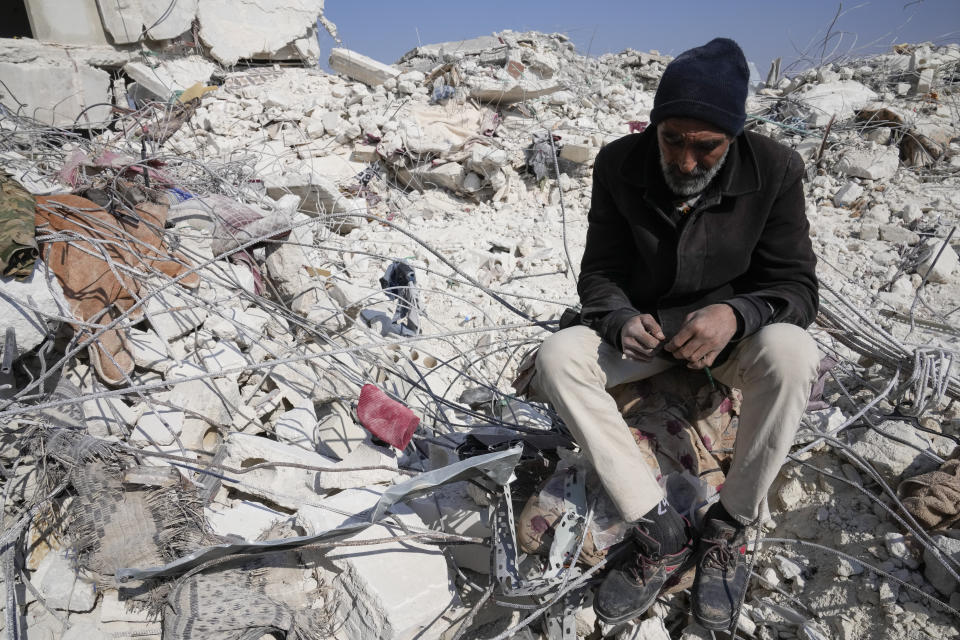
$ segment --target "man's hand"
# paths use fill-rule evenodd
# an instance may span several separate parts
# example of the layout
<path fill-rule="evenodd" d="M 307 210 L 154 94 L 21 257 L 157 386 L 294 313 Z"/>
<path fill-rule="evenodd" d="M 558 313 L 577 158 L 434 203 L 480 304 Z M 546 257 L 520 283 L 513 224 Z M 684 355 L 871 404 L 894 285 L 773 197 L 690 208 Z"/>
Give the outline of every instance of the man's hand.
<path fill-rule="evenodd" d="M 621 341 L 623 353 L 627 358 L 642 361 L 650 361 L 658 347 L 660 347 L 665 338 L 659 323 L 649 314 L 640 314 L 627 321 L 621 330 Z"/>
<path fill-rule="evenodd" d="M 736 314 L 728 304 L 713 304 L 698 310 L 687 315 L 681 328 L 664 347 L 668 351 L 676 358 L 688 361 L 688 368 L 699 369 L 712 365 L 716 357 L 730 341 L 737 329 Z"/>

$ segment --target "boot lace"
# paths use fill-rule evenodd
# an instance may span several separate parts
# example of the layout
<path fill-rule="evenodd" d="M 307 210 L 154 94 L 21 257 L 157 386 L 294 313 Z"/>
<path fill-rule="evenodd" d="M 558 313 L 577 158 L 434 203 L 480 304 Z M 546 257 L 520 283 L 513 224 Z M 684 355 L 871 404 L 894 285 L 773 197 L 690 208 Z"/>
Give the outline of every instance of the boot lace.
<path fill-rule="evenodd" d="M 720 569 L 727 569 L 735 565 L 737 558 L 736 545 L 730 543 L 731 541 L 723 538 L 715 539 L 705 539 L 703 541 L 711 545 L 705 553 L 703 562 L 705 567 Z"/>

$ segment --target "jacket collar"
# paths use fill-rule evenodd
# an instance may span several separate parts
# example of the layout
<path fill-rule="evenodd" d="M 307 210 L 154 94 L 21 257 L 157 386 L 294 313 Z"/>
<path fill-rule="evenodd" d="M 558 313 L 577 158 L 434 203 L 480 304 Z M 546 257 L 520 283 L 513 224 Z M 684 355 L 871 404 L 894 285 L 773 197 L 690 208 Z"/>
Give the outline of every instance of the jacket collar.
<path fill-rule="evenodd" d="M 734 139 L 723 168 L 707 192 L 716 191 L 716 185 L 719 185 L 719 196 L 736 196 L 759 191 L 762 186 L 758 163 L 747 133 L 743 132 Z M 656 137 L 656 127 L 651 125 L 642 133 L 637 135 L 633 149 L 624 155 L 624 159 L 620 167 L 620 175 L 626 181 L 645 190 L 663 183 L 659 160 L 659 149 Z"/>

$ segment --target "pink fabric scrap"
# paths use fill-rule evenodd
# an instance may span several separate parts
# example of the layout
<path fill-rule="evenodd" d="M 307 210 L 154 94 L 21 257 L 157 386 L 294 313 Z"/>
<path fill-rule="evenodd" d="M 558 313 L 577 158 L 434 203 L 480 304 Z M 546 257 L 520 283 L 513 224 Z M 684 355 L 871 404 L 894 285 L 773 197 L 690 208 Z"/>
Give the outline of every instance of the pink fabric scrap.
<path fill-rule="evenodd" d="M 405 449 L 411 440 L 420 420 L 410 409 L 401 403 L 391 398 L 383 391 L 374 384 L 365 384 L 362 388 L 358 399 L 357 412 L 361 425 L 378 438 L 401 450 Z"/>

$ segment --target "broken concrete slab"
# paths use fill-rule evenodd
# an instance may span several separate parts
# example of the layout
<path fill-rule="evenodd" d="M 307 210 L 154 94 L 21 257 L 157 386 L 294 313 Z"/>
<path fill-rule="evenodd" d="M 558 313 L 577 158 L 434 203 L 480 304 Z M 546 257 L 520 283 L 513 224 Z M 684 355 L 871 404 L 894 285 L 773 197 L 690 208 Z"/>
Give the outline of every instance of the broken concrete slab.
<path fill-rule="evenodd" d="M 330 53 L 329 62 L 331 69 L 348 77 L 373 87 L 380 85 L 389 79 L 397 79 L 401 72 L 395 68 L 353 51 L 341 48 L 333 48 Z"/>
<path fill-rule="evenodd" d="M 934 283 L 945 284 L 952 282 L 956 273 L 960 270 L 960 258 L 955 250 L 943 240 L 931 239 L 926 242 L 926 255 L 917 268 L 917 273 L 922 276 L 926 276 L 929 281 Z"/>
<path fill-rule="evenodd" d="M 261 497 L 285 508 L 300 509 L 305 505 L 318 502 L 322 494 L 318 494 L 316 483 L 317 471 L 288 467 L 275 467 L 255 470 L 235 477 L 226 474 L 224 484 L 237 488 L 241 492 Z M 289 462 L 316 467 L 330 468 L 335 464 L 334 460 L 295 446 L 244 433 L 230 433 L 224 442 L 225 458 L 223 463 L 232 467 L 245 468 L 265 462 Z"/>
<path fill-rule="evenodd" d="M 37 40 L 47 43 L 85 45 L 107 45 L 108 42 L 95 0 L 75 0 L 66 4 L 55 0 L 33 0 L 24 3 L 29 19 L 31 32 Z"/>
<path fill-rule="evenodd" d="M 177 364 L 172 355 L 168 343 L 152 330 L 142 331 L 132 328 L 127 335 L 133 352 L 135 365 L 138 367 L 148 369 L 163 374 Z"/>
<path fill-rule="evenodd" d="M 846 151 L 837 166 L 838 170 L 847 176 L 875 180 L 889 179 L 894 176 L 899 165 L 899 153 L 896 148 L 888 147 L 883 147 L 878 149 L 853 149 Z"/>
<path fill-rule="evenodd" d="M 106 121 L 110 113 L 110 76 L 107 72 L 72 58 L 63 50 L 52 46 L 40 46 L 30 49 L 23 62 L 16 62 L 14 58 L 3 56 L 4 51 L 0 49 L 0 73 L 5 85 L 0 92 L 0 101 L 13 112 L 28 116 L 46 124 L 61 127 L 88 126 Z"/>
<path fill-rule="evenodd" d="M 834 205 L 838 207 L 844 207 L 849 206 L 862 196 L 864 191 L 862 186 L 853 181 L 849 181 L 836 192 L 833 199 Z"/>
<path fill-rule="evenodd" d="M 326 412 L 320 414 L 316 428 L 318 452 L 338 458 L 342 460 L 369 438 L 369 432 L 354 421 L 351 410 L 340 402 L 336 401 L 323 406 Z"/>
<path fill-rule="evenodd" d="M 438 489 L 427 495 L 406 502 L 429 527 L 435 530 L 466 536 L 488 538 L 491 534 L 488 510 L 479 508 L 468 493 L 464 483 L 455 483 Z M 447 550 L 458 567 L 486 574 L 490 573 L 490 549 L 486 545 L 474 544 L 459 544 L 448 546 Z"/>
<path fill-rule="evenodd" d="M 791 96 L 799 101 L 813 112 L 807 119 L 808 124 L 815 127 L 821 127 L 826 125 L 835 113 L 837 121 L 843 121 L 853 117 L 856 110 L 878 99 L 877 94 L 861 83 L 851 80 L 838 80 L 831 82 L 803 85 L 800 91 L 794 92 Z"/>
<path fill-rule="evenodd" d="M 289 515 L 272 509 L 260 503 L 244 500 L 231 500 L 229 506 L 216 503 L 212 503 L 204 508 L 204 514 L 208 523 L 215 534 L 223 536 L 237 536 L 247 541 L 257 541 L 262 533 L 277 523 L 292 521 L 293 517 Z"/>
<path fill-rule="evenodd" d="M 346 640 L 366 640 L 370 638 L 438 639 L 446 627 L 440 620 L 442 612 L 459 601 L 449 582 L 446 559 L 437 548 L 413 542 L 404 542 L 365 547 L 344 547 L 331 550 L 325 557 L 340 571 L 331 585 L 335 593 L 335 623 Z M 360 514 L 374 505 L 381 495 L 370 489 L 351 489 L 325 499 L 317 506 L 304 506 L 297 513 L 298 523 L 310 532 L 325 530 L 356 520 L 356 516 L 343 514 Z M 347 538 L 347 540 L 364 540 L 396 536 L 399 530 L 382 525 L 374 525 Z M 409 527 L 424 527 L 423 521 L 405 505 L 396 505 L 390 510 Z"/>
<path fill-rule="evenodd" d="M 131 431 L 129 438 L 131 443 L 137 446 L 164 446 L 171 445 L 182 432 L 185 416 L 183 409 L 155 404 L 151 406 L 145 404 L 139 408 L 142 414 L 136 424 L 136 428 Z M 159 401 L 168 401 L 168 394 L 162 394 L 154 398 Z"/>
<path fill-rule="evenodd" d="M 485 103 L 498 104 L 510 104 L 540 97 L 559 91 L 562 87 L 553 80 L 525 80 L 518 81 L 513 78 L 498 79 L 486 77 L 477 77 L 469 79 L 469 96 Z"/>
<path fill-rule="evenodd" d="M 67 549 L 49 552 L 41 562 L 31 580 L 43 595 L 47 606 L 61 610 L 84 612 L 92 610 L 96 604 L 97 592 L 95 584 L 89 580 L 85 580 L 78 574 L 75 561 Z"/>
<path fill-rule="evenodd" d="M 142 37 L 153 40 L 165 40 L 174 38 L 189 30 L 197 14 L 197 0 L 179 0 L 171 5 L 143 0 L 97 0 L 104 26 L 115 44 L 138 43 Z"/>
<path fill-rule="evenodd" d="M 149 295 L 145 307 L 147 316 L 153 328 L 158 335 L 169 342 L 178 338 L 201 326 L 208 315 L 208 311 L 195 300 L 192 296 L 175 285 L 171 285 L 161 289 L 159 287 L 149 294 L 147 290 L 142 290 L 141 295 L 145 297 Z"/>
<path fill-rule="evenodd" d="M 924 576 L 941 594 L 948 596 L 956 591 L 958 587 L 958 582 L 944 565 L 944 561 L 938 558 L 930 549 L 925 547 L 924 552 Z M 933 543 L 947 556 L 955 562 L 960 562 L 960 540 L 944 535 L 936 535 L 932 537 Z"/>
<path fill-rule="evenodd" d="M 325 214 L 352 214 L 348 216 L 331 219 L 327 225 L 340 233 L 345 234 L 357 228 L 367 211 L 366 201 L 361 198 L 356 198 L 343 195 L 333 181 L 305 167 L 303 171 L 266 175 L 264 181 L 268 195 L 276 200 L 287 194 L 294 194 L 301 198 L 297 211 L 313 216 Z"/>
<path fill-rule="evenodd" d="M 317 419 L 315 410 L 312 403 L 304 403 L 303 406 L 293 408 L 279 416 L 274 427 L 274 431 L 279 441 L 296 446 L 311 452 L 320 452 L 317 447 Z"/>
<path fill-rule="evenodd" d="M 143 406 L 133 407 L 127 406 L 121 399 L 108 397 L 85 401 L 82 406 L 85 427 L 90 435 L 103 438 L 112 437 L 123 437 L 136 425 L 142 414 Z"/>
<path fill-rule="evenodd" d="M 199 0 L 197 11 L 200 27 L 199 36 L 210 49 L 210 55 L 224 65 L 235 65 L 240 59 L 266 57 L 285 48 L 289 44 L 313 32 L 318 18 L 323 12 L 323 2 L 318 0 L 290 0 L 279 5 L 275 3 L 264 3 L 253 0 Z"/>
<path fill-rule="evenodd" d="M 883 422 L 875 428 L 869 429 L 851 445 L 852 450 L 870 462 L 875 468 L 888 477 L 898 477 L 909 470 L 913 473 L 920 473 L 937 466 L 920 453 L 928 448 L 930 443 L 906 423 L 889 420 Z M 886 437 L 881 433 L 888 433 L 902 442 Z"/>
<path fill-rule="evenodd" d="M 55 331 L 59 322 L 40 314 L 63 317 L 72 317 L 65 300 L 61 286 L 53 273 L 46 268 L 41 260 L 37 260 L 30 276 L 22 280 L 18 280 L 12 277 L 0 278 L 0 336 L 5 335 L 8 328 L 14 328 L 18 357 L 34 348 Z M 37 313 L 33 308 L 37 309 L 42 313 Z"/>
<path fill-rule="evenodd" d="M 376 484 L 390 483 L 403 478 L 399 472 L 385 469 L 375 469 L 363 471 L 334 471 L 317 473 L 317 486 L 326 489 L 349 489 L 365 487 Z M 361 443 L 340 462 L 334 465 L 333 469 L 340 467 L 349 468 L 353 467 L 384 466 L 398 469 L 398 463 L 397 456 L 393 451 L 383 447 L 375 446 L 369 439 Z"/>
<path fill-rule="evenodd" d="M 184 90 L 198 83 L 206 83 L 217 67 L 213 63 L 198 56 L 189 56 L 184 58 L 179 58 L 165 61 L 153 67 L 141 62 L 132 61 L 123 66 L 124 72 L 143 87 L 165 101 L 175 92 Z"/>

